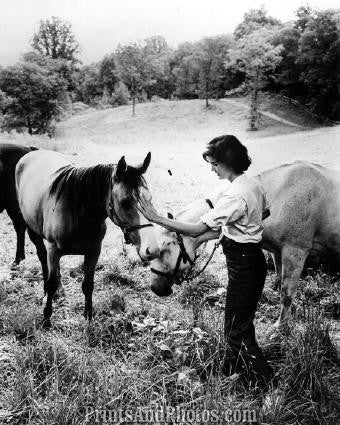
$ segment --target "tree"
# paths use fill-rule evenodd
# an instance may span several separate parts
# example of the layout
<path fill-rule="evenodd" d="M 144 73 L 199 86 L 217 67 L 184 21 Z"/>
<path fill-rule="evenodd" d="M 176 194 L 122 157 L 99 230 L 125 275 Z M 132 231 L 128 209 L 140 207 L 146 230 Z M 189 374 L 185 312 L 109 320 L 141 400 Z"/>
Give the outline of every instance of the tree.
<path fill-rule="evenodd" d="M 127 87 L 132 99 L 132 115 L 135 116 L 135 105 L 137 96 L 141 94 L 144 88 L 150 85 L 151 79 L 147 72 L 148 66 L 143 52 L 143 48 L 140 44 L 132 43 L 131 44 L 124 46 L 119 45 L 115 53 L 117 64 L 117 68 L 120 78 Z"/>
<path fill-rule="evenodd" d="M 300 31 L 291 23 L 287 23 L 274 34 L 273 41 L 274 46 L 280 45 L 284 46 L 281 53 L 282 60 L 275 71 L 275 78 L 272 79 L 272 84 L 270 88 L 277 91 L 282 91 L 287 96 L 291 96 L 298 98 L 304 95 L 304 87 L 299 79 L 300 73 L 299 67 L 297 66 L 296 62 L 298 55 L 298 48 L 300 35 Z"/>
<path fill-rule="evenodd" d="M 250 34 L 254 31 L 264 27 L 271 29 L 280 25 L 280 21 L 272 17 L 267 16 L 267 12 L 263 5 L 258 9 L 252 9 L 247 13 L 244 14 L 244 18 L 242 22 L 235 28 L 234 35 L 236 40 L 246 36 Z"/>
<path fill-rule="evenodd" d="M 295 28 L 301 33 L 303 33 L 307 25 L 313 14 L 313 11 L 311 7 L 307 4 L 307 5 L 299 7 L 296 11 L 295 13 L 297 17 L 297 19 L 294 24 Z"/>
<path fill-rule="evenodd" d="M 265 84 L 267 80 L 267 73 L 273 72 L 282 59 L 281 54 L 283 48 L 282 45 L 274 46 L 272 43 L 274 31 L 267 28 L 261 28 L 238 39 L 234 47 L 229 50 L 229 58 L 226 63 L 227 66 L 235 66 L 244 73 L 251 90 L 250 117 L 250 129 L 256 129 L 259 118 L 259 103 L 258 94 Z"/>
<path fill-rule="evenodd" d="M 37 63 L 24 61 L 14 66 L 9 67 L 0 71 L 0 89 L 6 94 L 6 102 L 3 110 L 4 118 L 2 126 L 5 130 L 27 128 L 30 135 L 49 131 L 49 126 L 52 120 L 58 116 L 62 109 L 63 101 L 67 86 L 67 81 L 61 77 L 56 66 L 60 61 L 50 59 L 44 67 Z"/>
<path fill-rule="evenodd" d="M 150 100 L 154 95 L 166 98 L 170 98 L 173 91 L 174 91 L 173 78 L 171 74 L 170 61 L 172 51 L 169 47 L 164 37 L 160 36 L 154 36 L 144 40 L 144 44 L 143 53 L 145 57 L 145 61 L 149 77 L 149 84 L 144 87 Z"/>
<path fill-rule="evenodd" d="M 194 43 L 185 42 L 179 45 L 177 49 L 173 53 L 170 59 L 170 66 L 171 72 L 174 78 L 175 91 L 175 95 L 183 99 L 188 99 L 197 98 L 199 82 L 199 70 L 196 58 L 196 48 Z"/>
<path fill-rule="evenodd" d="M 232 43 L 231 37 L 226 36 L 218 36 L 214 37 L 207 37 L 196 44 L 196 48 L 195 57 L 199 71 L 199 95 L 205 99 L 207 108 L 209 105 L 209 99 L 215 96 L 217 98 L 219 86 L 225 75 L 225 69 L 224 64 L 227 58 L 228 50 Z"/>
<path fill-rule="evenodd" d="M 103 96 L 103 85 L 99 73 L 99 67 L 95 64 L 83 66 L 77 74 L 77 81 L 78 79 L 77 88 L 77 92 L 80 99 L 83 102 L 90 105 L 95 105 L 99 103 Z"/>
<path fill-rule="evenodd" d="M 309 19 L 299 40 L 298 51 L 296 62 L 300 71 L 300 80 L 306 88 L 306 103 L 316 112 L 333 119 L 339 120 L 340 114 L 340 95 L 339 91 L 340 83 L 339 69 L 340 59 L 340 44 L 339 31 L 336 18 L 338 12 L 333 10 L 327 10 L 323 11 L 318 11 Z"/>
<path fill-rule="evenodd" d="M 115 87 L 119 80 L 118 73 L 116 65 L 116 60 L 114 54 L 110 54 L 105 56 L 99 64 L 99 72 L 98 76 L 100 81 L 103 86 L 103 92 L 107 92 L 108 96 L 111 96 L 115 89 Z"/>
<path fill-rule="evenodd" d="M 41 54 L 49 57 L 53 59 L 65 59 L 74 63 L 77 62 L 76 55 L 79 51 L 79 45 L 72 32 L 72 28 L 71 24 L 57 17 L 53 16 L 50 20 L 40 21 L 39 31 L 33 36 L 32 47 Z"/>
<path fill-rule="evenodd" d="M 69 60 L 61 58 L 57 59 L 53 59 L 48 56 L 45 56 L 34 51 L 30 51 L 22 55 L 23 61 L 26 62 L 36 63 L 38 65 L 42 67 L 48 68 L 52 72 L 57 72 L 61 79 L 67 80 L 67 90 L 72 92 L 75 88 L 76 83 L 75 80 L 75 69 L 73 64 Z"/>

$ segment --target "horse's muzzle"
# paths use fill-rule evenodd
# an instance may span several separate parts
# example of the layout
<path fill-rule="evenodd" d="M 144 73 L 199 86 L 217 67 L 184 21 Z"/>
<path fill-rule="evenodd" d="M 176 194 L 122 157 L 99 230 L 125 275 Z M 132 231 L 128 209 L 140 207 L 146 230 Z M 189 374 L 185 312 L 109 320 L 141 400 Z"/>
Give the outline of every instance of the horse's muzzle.
<path fill-rule="evenodd" d="M 155 281 L 151 283 L 151 290 L 158 296 L 162 297 L 166 297 L 172 294 L 173 293 L 172 286 L 171 284 L 163 282 L 157 281 Z"/>

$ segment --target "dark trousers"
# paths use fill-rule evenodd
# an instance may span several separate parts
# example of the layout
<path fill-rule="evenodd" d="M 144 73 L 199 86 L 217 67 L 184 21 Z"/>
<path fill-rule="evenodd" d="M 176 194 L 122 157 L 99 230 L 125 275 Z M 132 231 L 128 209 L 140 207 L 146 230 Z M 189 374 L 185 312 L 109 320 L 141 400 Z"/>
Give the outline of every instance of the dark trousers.
<path fill-rule="evenodd" d="M 262 292 L 267 272 L 267 268 L 265 258 L 260 244 L 252 243 L 238 243 L 224 237 L 222 241 L 223 251 L 226 257 L 229 278 L 227 290 L 225 312 L 225 337 L 227 342 L 233 353 L 233 358 L 226 362 L 224 367 L 228 373 L 240 372 L 243 380 L 249 385 L 254 386 L 257 384 L 263 388 L 267 387 L 273 376 L 273 372 L 256 341 L 255 334 L 255 330 L 253 322 L 258 302 Z"/>

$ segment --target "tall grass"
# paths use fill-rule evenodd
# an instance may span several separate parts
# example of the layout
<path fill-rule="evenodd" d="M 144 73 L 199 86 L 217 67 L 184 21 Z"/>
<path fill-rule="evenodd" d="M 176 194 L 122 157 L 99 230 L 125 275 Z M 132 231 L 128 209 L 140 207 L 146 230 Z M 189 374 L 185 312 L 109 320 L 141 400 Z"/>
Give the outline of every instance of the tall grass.
<path fill-rule="evenodd" d="M 208 306 L 202 308 L 199 324 L 193 325 L 192 315 L 177 317 L 153 310 L 146 304 L 125 304 L 124 290 L 115 295 L 107 287 L 97 301 L 97 315 L 90 325 L 81 319 L 71 333 L 64 334 L 62 327 L 49 332 L 35 330 L 34 338 L 18 339 L 19 344 L 12 347 L 12 352 L 7 361 L 11 371 L 11 381 L 0 381 L 0 389 L 6 414 L 3 418 L 3 423 L 36 425 L 45 424 L 71 425 L 84 423 L 87 405 L 99 412 L 123 409 L 135 411 L 140 407 L 153 409 L 157 406 L 199 409 L 255 409 L 263 424 L 337 424 L 340 398 L 337 390 L 339 374 L 336 352 L 329 335 L 329 324 L 322 311 L 312 306 L 306 311 L 304 318 L 293 324 L 290 333 L 280 344 L 280 357 L 276 348 L 264 347 L 268 359 L 273 363 L 286 396 L 284 402 L 263 413 L 261 411 L 264 394 L 246 389 L 236 376 L 227 377 L 222 374 L 223 359 L 227 354 L 222 335 L 221 316 Z M 12 332 L 7 327 L 7 334 L 16 334 L 13 317 L 7 320 L 13 322 Z M 95 423 L 96 415 L 88 416 L 88 423 Z"/>

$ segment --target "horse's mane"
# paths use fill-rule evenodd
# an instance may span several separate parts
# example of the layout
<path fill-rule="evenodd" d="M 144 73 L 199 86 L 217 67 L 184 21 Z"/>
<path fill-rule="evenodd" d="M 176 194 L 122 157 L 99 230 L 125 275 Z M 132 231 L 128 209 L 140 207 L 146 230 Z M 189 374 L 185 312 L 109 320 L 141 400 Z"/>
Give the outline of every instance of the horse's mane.
<path fill-rule="evenodd" d="M 57 201 L 62 197 L 68 203 L 69 209 L 75 219 L 79 218 L 80 214 L 86 211 L 86 215 L 90 218 L 92 216 L 98 216 L 105 213 L 105 202 L 111 183 L 111 178 L 116 166 L 115 164 L 100 164 L 89 167 L 76 167 L 72 165 L 68 165 L 59 170 L 57 175 L 50 188 L 50 195 L 54 195 Z M 121 181 L 130 193 L 138 199 L 139 193 L 139 188 L 146 185 L 145 181 L 136 168 L 128 166 L 123 176 Z"/>

